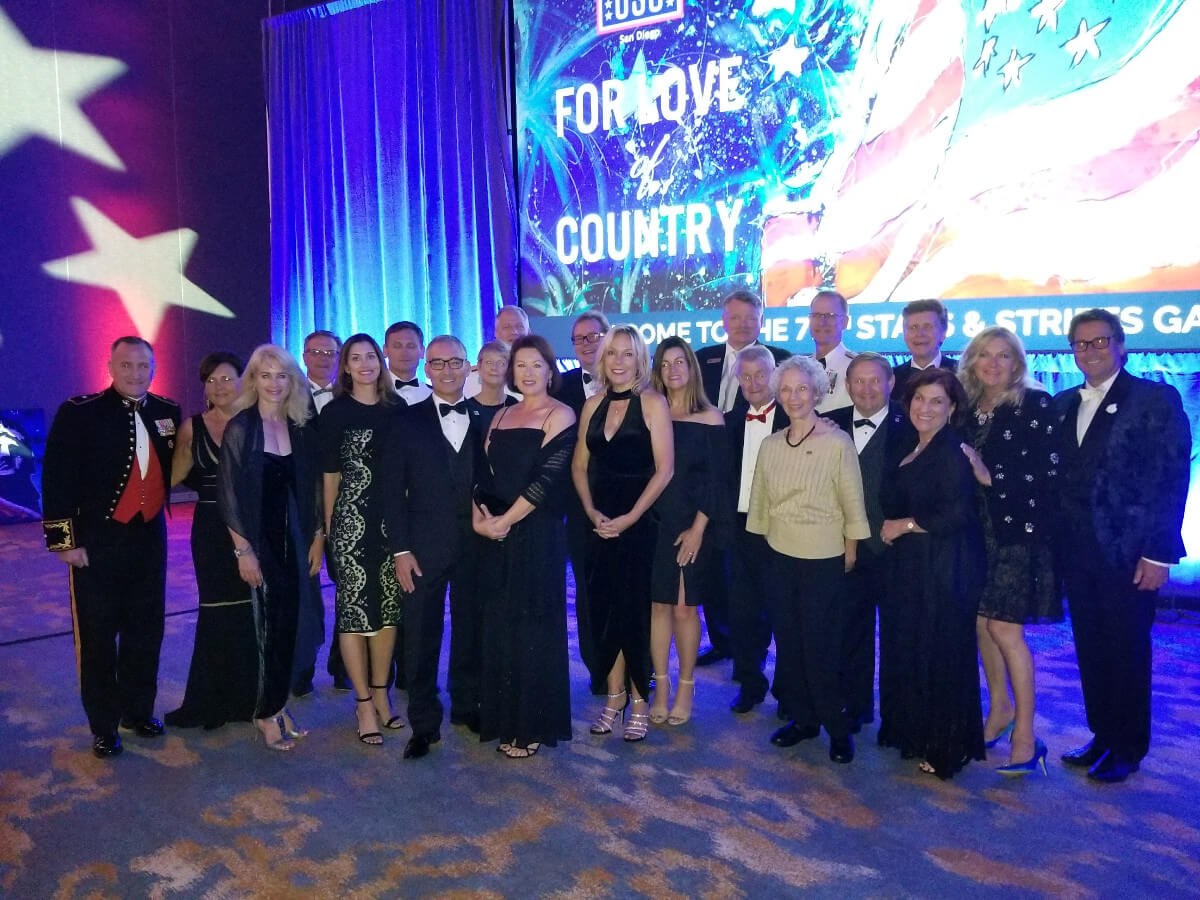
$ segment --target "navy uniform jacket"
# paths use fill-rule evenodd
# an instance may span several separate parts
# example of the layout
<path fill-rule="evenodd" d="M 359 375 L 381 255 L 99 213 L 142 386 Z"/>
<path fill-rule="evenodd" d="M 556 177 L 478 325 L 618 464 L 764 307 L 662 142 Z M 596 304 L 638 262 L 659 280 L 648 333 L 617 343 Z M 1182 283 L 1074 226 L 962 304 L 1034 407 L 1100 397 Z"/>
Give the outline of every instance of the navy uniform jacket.
<path fill-rule="evenodd" d="M 149 437 L 152 452 L 156 453 L 164 484 L 164 498 L 170 495 L 171 463 L 181 408 L 174 401 L 149 393 L 140 403 L 124 398 L 111 386 L 103 392 L 74 397 L 62 404 L 55 416 L 47 439 L 43 470 L 43 528 L 47 549 L 58 552 L 87 546 L 96 526 L 111 518 L 126 487 L 136 460 L 134 415 L 140 415 Z"/>

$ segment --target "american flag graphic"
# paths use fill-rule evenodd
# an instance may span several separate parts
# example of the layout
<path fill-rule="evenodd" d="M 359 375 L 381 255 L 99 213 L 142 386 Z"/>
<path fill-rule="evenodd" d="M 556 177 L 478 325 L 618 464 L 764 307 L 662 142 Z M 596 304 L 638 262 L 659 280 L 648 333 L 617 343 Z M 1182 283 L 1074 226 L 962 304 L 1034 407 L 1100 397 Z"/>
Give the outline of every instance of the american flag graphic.
<path fill-rule="evenodd" d="M 1139 0 L 991 0 L 967 4 L 920 0 L 889 0 L 871 6 L 854 68 L 837 88 L 843 99 L 837 145 L 822 167 L 806 200 L 768 209 L 762 236 L 764 288 L 769 304 L 806 303 L 814 290 L 829 286 L 860 302 L 924 298 L 994 297 L 1200 288 L 1200 240 L 1196 240 L 1195 207 L 1200 191 L 1200 52 L 1200 1 L 1146 2 Z"/>

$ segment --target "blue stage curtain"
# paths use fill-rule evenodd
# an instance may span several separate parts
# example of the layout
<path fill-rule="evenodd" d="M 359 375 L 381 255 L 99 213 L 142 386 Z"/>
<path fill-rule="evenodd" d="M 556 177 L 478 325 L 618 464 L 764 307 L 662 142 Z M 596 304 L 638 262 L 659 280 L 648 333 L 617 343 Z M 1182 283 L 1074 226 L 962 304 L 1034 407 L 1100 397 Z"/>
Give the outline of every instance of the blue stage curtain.
<path fill-rule="evenodd" d="M 308 332 L 323 327 L 344 337 L 361 330 L 381 338 L 388 323 L 403 319 L 415 321 L 431 336 L 445 331 L 459 336 L 472 354 L 492 328 L 495 308 L 516 298 L 512 152 L 504 87 L 507 77 L 503 37 L 508 32 L 501 2 L 449 3 L 414 0 L 344 0 L 267 19 L 263 24 L 271 190 L 272 326 L 274 340 L 296 353 Z"/>

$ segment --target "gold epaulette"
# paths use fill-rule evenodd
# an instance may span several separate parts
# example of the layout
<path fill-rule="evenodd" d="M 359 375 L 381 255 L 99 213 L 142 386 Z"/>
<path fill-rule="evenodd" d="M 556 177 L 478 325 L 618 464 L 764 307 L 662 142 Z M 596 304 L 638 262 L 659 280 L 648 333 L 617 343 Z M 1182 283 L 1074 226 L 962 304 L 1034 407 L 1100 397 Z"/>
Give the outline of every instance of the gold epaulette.
<path fill-rule="evenodd" d="M 43 520 L 43 528 L 47 549 L 52 552 L 57 552 L 75 549 L 75 543 L 71 518 L 57 520 Z"/>

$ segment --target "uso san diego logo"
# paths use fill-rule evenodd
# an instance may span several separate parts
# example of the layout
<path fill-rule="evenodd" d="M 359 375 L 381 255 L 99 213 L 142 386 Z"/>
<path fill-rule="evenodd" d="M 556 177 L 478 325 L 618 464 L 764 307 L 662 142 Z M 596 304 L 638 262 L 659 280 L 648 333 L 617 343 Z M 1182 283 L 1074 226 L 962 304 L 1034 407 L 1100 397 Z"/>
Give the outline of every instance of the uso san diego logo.
<path fill-rule="evenodd" d="M 601 35 L 626 30 L 645 25 L 683 18 L 685 0 L 596 0 L 597 18 L 597 34 Z"/>

